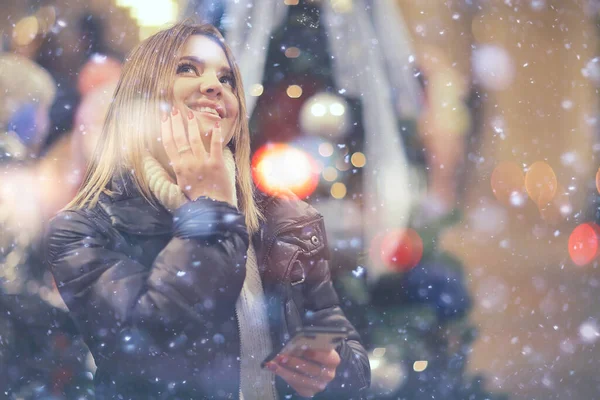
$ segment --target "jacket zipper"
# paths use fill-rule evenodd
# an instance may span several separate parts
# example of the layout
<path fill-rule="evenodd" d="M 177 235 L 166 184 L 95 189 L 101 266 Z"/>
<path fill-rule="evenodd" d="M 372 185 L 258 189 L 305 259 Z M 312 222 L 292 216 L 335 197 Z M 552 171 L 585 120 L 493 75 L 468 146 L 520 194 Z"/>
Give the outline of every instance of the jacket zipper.
<path fill-rule="evenodd" d="M 275 242 L 279 235 L 285 232 L 290 231 L 296 229 L 306 223 L 306 224 L 321 220 L 323 219 L 322 215 L 316 218 L 311 216 L 300 220 L 296 222 L 293 226 L 281 228 L 274 233 L 272 238 L 268 246 L 262 261 L 264 265 Z M 239 399 L 242 399 L 243 393 L 242 395 L 241 382 L 242 377 L 241 364 L 242 360 L 241 349 L 241 328 L 239 320 L 239 314 L 236 306 L 235 312 L 239 338 L 240 342 L 240 349 L 239 372 L 240 377 L 238 395 Z M 272 378 L 272 384 L 271 389 L 273 393 L 273 397 L 277 399 L 277 393 L 275 387 L 275 378 Z M 289 264 L 284 274 L 284 280 L 287 275 L 290 268 Z M 292 263 L 297 257 L 297 252 L 293 258 Z"/>

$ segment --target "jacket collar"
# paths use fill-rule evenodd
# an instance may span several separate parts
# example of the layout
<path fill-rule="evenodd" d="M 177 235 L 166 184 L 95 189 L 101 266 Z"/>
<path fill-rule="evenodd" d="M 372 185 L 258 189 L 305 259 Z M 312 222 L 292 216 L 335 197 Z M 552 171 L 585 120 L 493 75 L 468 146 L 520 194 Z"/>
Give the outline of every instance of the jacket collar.
<path fill-rule="evenodd" d="M 170 233 L 172 229 L 172 216 L 162 205 L 154 206 L 145 199 L 136 187 L 131 174 L 126 172 L 115 174 L 108 187 L 113 193 L 112 197 L 106 194 L 101 195 L 99 205 L 102 210 L 109 218 L 113 226 L 118 229 L 129 233 L 147 236 Z"/>
<path fill-rule="evenodd" d="M 104 213 L 109 217 L 112 225 L 119 230 L 134 234 L 148 236 L 171 233 L 172 229 L 172 214 L 161 205 L 154 206 L 144 199 L 136 187 L 131 174 L 125 172 L 120 174 L 116 174 L 111 181 L 110 188 L 114 195 L 103 194 L 100 199 L 99 204 Z M 265 216 L 265 220 L 261 225 L 259 237 L 263 240 L 271 241 L 278 233 L 292 228 L 299 223 L 309 221 L 320 218 L 320 215 L 312 206 L 292 195 L 280 196 L 269 195 L 257 191 L 256 199 L 257 205 Z"/>

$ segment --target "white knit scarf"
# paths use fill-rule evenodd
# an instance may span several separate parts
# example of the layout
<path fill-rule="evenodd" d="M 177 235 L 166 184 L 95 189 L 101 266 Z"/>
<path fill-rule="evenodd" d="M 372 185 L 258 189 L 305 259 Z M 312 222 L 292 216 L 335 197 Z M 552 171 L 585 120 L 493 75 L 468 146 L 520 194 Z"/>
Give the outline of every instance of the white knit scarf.
<path fill-rule="evenodd" d="M 246 277 L 240 295 L 236 303 L 236 310 L 240 331 L 241 369 L 240 400 L 274 400 L 278 398 L 274 383 L 274 375 L 269 371 L 260 368 L 260 363 L 271 351 L 272 347 L 266 310 L 266 304 L 255 252 L 251 241 L 247 252 Z M 144 174 L 155 197 L 171 212 L 188 201 L 183 192 L 157 160 L 148 154 L 143 160 Z M 237 207 L 236 182 L 236 171 L 234 158 L 230 148 L 224 148 L 224 155 L 225 163 L 233 190 L 235 207 Z"/>

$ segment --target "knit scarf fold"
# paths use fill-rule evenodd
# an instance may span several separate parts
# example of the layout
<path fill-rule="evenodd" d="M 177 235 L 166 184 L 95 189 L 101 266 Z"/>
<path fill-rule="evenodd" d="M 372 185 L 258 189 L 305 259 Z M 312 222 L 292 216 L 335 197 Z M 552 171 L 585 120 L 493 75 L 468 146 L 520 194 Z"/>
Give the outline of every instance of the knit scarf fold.
<path fill-rule="evenodd" d="M 240 355 L 241 371 L 240 391 L 239 395 L 241 400 L 276 400 L 278 396 L 274 384 L 274 376 L 270 371 L 261 369 L 259 364 L 272 352 L 272 346 L 266 309 L 266 303 L 254 248 L 250 242 L 246 257 L 246 277 L 239 297 L 236 303 L 236 311 L 240 332 Z M 165 208 L 172 212 L 189 200 L 168 173 L 154 157 L 146 155 L 143 160 L 143 172 L 152 192 Z M 230 149 L 226 147 L 223 152 L 229 179 L 233 189 L 234 199 L 234 204 L 237 208 L 236 179 L 236 171 L 234 157 Z"/>

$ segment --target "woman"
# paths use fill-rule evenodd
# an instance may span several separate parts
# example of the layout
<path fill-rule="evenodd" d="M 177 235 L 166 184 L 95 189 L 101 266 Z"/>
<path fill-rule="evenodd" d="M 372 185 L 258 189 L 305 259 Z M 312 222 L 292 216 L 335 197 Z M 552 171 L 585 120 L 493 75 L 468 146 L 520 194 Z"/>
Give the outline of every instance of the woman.
<path fill-rule="evenodd" d="M 323 219 L 312 207 L 292 197 L 254 195 L 251 177 L 249 134 L 240 73 L 227 46 L 214 26 L 179 24 L 146 40 L 133 51 L 126 63 L 93 158 L 77 197 L 51 222 L 47 235 L 48 260 L 61 294 L 92 352 L 98 367 L 95 378 L 97 398 L 150 399 L 185 399 L 220 398 L 273 399 L 329 393 L 336 398 L 357 398 L 370 381 L 368 358 L 353 327 L 343 315 L 330 280 Z M 293 357 L 280 357 L 261 370 L 260 362 L 301 326 L 347 327 L 351 335 L 332 352 L 307 351 Z"/>

